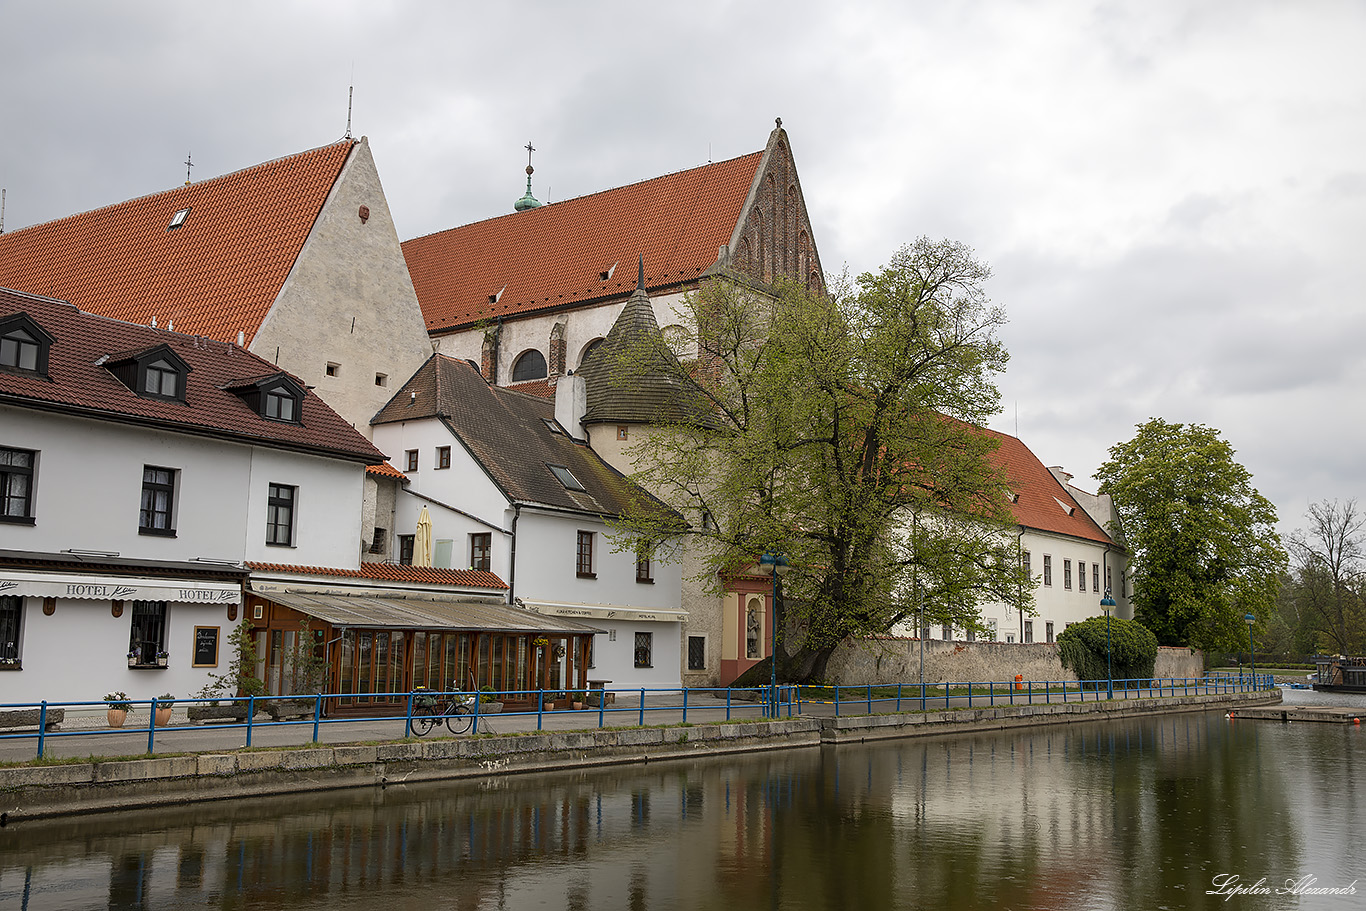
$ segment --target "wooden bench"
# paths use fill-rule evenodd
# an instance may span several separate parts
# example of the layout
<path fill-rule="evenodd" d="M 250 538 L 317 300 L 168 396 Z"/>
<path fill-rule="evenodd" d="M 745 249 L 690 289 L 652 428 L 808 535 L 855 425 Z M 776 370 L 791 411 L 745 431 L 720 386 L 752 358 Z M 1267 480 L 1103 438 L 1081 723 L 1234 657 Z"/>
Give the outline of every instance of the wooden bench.
<path fill-rule="evenodd" d="M 32 709 L 0 711 L 0 729 L 38 727 L 41 715 L 41 709 Z M 61 708 L 48 708 L 46 716 L 46 731 L 58 731 L 64 719 L 65 710 Z"/>

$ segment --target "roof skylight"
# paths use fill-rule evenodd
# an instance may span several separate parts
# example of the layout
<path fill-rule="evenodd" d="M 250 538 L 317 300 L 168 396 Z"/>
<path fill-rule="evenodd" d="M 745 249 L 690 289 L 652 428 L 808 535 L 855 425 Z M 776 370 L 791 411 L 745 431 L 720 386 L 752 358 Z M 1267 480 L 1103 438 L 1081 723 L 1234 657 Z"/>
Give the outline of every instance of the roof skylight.
<path fill-rule="evenodd" d="M 175 213 L 167 229 L 169 231 L 181 227 L 186 221 L 191 209 L 188 207 L 179 210 Z"/>
<path fill-rule="evenodd" d="M 565 466 L 546 464 L 550 470 L 566 489 L 577 491 L 585 491 L 585 489 L 577 479 Z"/>

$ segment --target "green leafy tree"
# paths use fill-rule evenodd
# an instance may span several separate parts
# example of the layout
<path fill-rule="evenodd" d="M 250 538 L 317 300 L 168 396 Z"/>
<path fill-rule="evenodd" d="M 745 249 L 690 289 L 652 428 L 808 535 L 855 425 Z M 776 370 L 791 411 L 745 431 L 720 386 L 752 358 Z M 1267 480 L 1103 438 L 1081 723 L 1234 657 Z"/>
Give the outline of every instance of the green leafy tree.
<path fill-rule="evenodd" d="M 244 621 L 237 624 L 227 638 L 227 644 L 231 657 L 225 673 L 210 675 L 208 683 L 197 694 L 202 698 L 213 698 L 224 695 L 233 696 L 259 696 L 265 693 L 265 683 L 255 674 L 259 660 L 257 652 L 254 631 L 249 622 Z"/>
<path fill-rule="evenodd" d="M 1366 516 L 1359 511 L 1355 499 L 1327 501 L 1312 504 L 1307 512 L 1308 528 L 1296 530 L 1289 539 L 1294 575 L 1289 587 L 1296 613 L 1306 625 L 1313 625 L 1315 648 L 1337 654 L 1358 654 L 1366 641 L 1366 600 L 1362 582 L 1366 579 Z"/>
<path fill-rule="evenodd" d="M 1135 619 L 1152 630 L 1162 645 L 1187 645 L 1212 650 L 1236 650 L 1246 643 L 1245 613 L 1263 617 L 1274 609 L 1286 557 L 1275 529 L 1276 515 L 1273 505 L 1252 486 L 1250 473 L 1234 459 L 1234 450 L 1217 430 L 1197 424 L 1170 424 L 1156 417 L 1139 426 L 1135 438 L 1110 448 L 1110 456 L 1097 473 L 1101 492 L 1112 496 L 1133 555 Z"/>
<path fill-rule="evenodd" d="M 779 644 L 779 673 L 786 680 L 821 680 L 831 651 L 847 637 L 885 632 L 925 602 L 928 615 L 957 627 L 981 629 L 978 605 L 985 600 L 1030 604 L 1012 538 L 1003 532 L 1011 520 L 1005 482 L 990 458 L 996 443 L 974 428 L 1000 408 L 994 377 L 1008 362 L 997 334 L 1006 317 L 983 293 L 989 270 L 962 244 L 921 239 L 899 250 L 885 268 L 840 281 L 828 295 L 783 280 L 759 292 L 740 280 L 713 280 L 685 299 L 688 326 L 666 341 L 659 332 L 647 336 L 613 367 L 613 382 L 665 378 L 677 404 L 634 449 L 635 481 L 695 521 L 679 530 L 644 503 L 621 526 L 627 538 L 662 542 L 679 533 L 704 540 L 701 579 L 722 580 L 747 572 L 764 552 L 783 554 L 793 567 L 785 578 L 779 629 L 796 640 Z M 680 362 L 673 350 L 698 353 Z M 754 675 L 767 680 L 767 662 Z"/>
<path fill-rule="evenodd" d="M 1057 637 L 1061 663 L 1081 680 L 1105 680 L 1111 672 L 1116 680 L 1148 680 L 1152 678 L 1158 649 L 1157 639 L 1151 631 L 1139 623 L 1117 617 L 1108 618 L 1109 625 L 1107 653 L 1107 618 L 1102 616 L 1071 624 Z"/>

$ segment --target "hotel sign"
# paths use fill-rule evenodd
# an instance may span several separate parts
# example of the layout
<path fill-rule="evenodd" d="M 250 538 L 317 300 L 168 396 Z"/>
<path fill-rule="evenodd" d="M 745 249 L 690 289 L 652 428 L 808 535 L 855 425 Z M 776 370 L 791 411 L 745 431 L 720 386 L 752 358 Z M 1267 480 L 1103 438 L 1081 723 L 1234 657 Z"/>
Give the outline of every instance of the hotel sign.
<path fill-rule="evenodd" d="M 134 578 L 26 573 L 5 573 L 0 576 L 0 594 L 68 599 L 111 601 L 116 600 L 138 600 L 201 603 L 218 605 L 237 604 L 241 602 L 241 589 L 239 584 L 152 578 Z"/>

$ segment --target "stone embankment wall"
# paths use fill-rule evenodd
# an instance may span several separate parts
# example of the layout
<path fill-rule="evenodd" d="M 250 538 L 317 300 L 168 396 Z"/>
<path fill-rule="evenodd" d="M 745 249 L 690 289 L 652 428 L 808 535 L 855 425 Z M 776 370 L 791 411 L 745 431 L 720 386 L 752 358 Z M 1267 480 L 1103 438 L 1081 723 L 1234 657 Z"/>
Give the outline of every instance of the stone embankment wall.
<path fill-rule="evenodd" d="M 410 783 L 627 763 L 640 763 L 829 744 L 1044 725 L 1280 703 L 1278 691 L 1025 705 L 837 717 L 808 715 L 779 720 L 655 728 L 613 729 L 321 747 L 0 768 L 0 825 L 44 817 L 159 806 L 195 801 L 248 798 L 353 787 L 386 787 Z"/>
<path fill-rule="evenodd" d="M 926 683 L 1012 681 L 1017 674 L 1027 681 L 1076 681 L 1077 675 L 1063 668 L 1056 643 L 951 642 L 924 640 L 924 679 Z M 858 640 L 843 645 L 832 655 L 827 670 L 827 682 L 839 685 L 920 683 L 921 641 L 913 638 L 881 637 Z M 1184 648 L 1159 648 L 1154 674 L 1158 678 L 1197 678 L 1203 676 L 1203 656 L 1199 650 Z"/>

